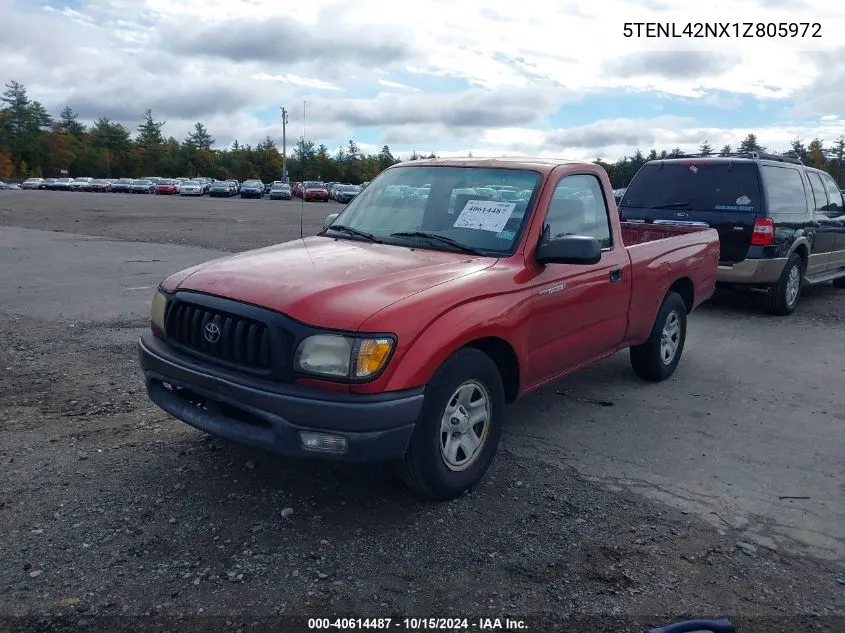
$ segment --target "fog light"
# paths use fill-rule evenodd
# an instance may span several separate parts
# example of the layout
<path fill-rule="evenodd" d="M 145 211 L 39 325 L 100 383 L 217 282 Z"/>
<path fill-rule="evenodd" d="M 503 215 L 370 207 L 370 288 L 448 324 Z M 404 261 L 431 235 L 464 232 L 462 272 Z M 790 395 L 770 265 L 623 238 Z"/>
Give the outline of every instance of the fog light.
<path fill-rule="evenodd" d="M 346 452 L 348 445 L 347 438 L 343 436 L 322 433 L 300 432 L 302 446 L 307 450 L 332 453 L 337 454 Z"/>

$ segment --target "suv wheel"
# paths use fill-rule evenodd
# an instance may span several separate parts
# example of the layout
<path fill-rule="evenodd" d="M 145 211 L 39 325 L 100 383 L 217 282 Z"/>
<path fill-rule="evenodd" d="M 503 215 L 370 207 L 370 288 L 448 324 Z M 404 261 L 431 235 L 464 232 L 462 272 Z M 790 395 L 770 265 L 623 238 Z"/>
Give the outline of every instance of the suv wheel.
<path fill-rule="evenodd" d="M 799 255 L 793 253 L 789 257 L 778 281 L 769 288 L 767 296 L 767 309 L 769 313 L 778 316 L 785 316 L 791 314 L 797 305 L 800 297 L 804 273 L 803 261 Z"/>
<path fill-rule="evenodd" d="M 400 464 L 399 472 L 405 483 L 422 494 L 441 500 L 455 498 L 478 483 L 483 477 L 493 459 L 501 437 L 505 394 L 501 376 L 496 365 L 489 356 L 477 349 L 464 348 L 452 355 L 438 370 L 426 388 L 424 405 L 405 455 Z"/>
<path fill-rule="evenodd" d="M 664 299 L 657 316 L 649 337 L 644 343 L 630 348 L 630 361 L 635 374 L 642 379 L 651 382 L 657 382 L 665 380 L 673 374 L 679 364 L 685 343 L 687 323 L 687 314 L 686 305 L 680 295 L 674 292 L 669 292 Z"/>

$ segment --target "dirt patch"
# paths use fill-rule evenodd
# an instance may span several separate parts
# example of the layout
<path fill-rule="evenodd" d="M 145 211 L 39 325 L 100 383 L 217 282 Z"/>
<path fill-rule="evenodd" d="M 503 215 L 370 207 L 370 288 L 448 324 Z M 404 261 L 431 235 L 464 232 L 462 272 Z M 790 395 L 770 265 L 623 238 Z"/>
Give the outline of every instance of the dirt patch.
<path fill-rule="evenodd" d="M 606 614 L 648 620 L 650 615 L 722 614 L 771 615 L 843 613 L 845 603 L 835 564 L 787 556 L 756 546 L 738 546 L 739 533 L 714 530 L 689 516 L 587 483 L 570 470 L 527 462 L 503 451 L 481 488 L 449 504 L 432 504 L 410 495 L 387 467 L 282 460 L 206 436 L 164 415 L 146 401 L 135 359 L 134 338 L 143 325 L 133 322 L 78 326 L 6 317 L 15 326 L 0 333 L 3 367 L 0 433 L 0 531 L 3 535 L 0 610 L 10 615 L 41 613 L 92 615 L 197 614 L 247 618 L 292 613 L 299 615 L 438 613 L 460 615 Z"/>

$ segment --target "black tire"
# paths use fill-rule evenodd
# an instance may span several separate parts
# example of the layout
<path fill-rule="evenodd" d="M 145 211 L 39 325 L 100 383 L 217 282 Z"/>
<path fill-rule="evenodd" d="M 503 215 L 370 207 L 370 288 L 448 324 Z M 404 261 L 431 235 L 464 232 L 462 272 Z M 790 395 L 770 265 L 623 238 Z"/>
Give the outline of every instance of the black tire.
<path fill-rule="evenodd" d="M 502 379 L 497 366 L 487 354 L 472 348 L 464 348 L 457 351 L 444 362 L 426 387 L 424 404 L 405 455 L 399 465 L 400 476 L 409 487 L 431 498 L 445 500 L 457 497 L 474 486 L 482 479 L 494 457 L 502 434 L 505 397 Z M 475 425 L 473 432 L 476 439 L 481 432 L 481 444 L 477 452 L 469 456 L 460 448 L 454 459 L 457 467 L 449 467 L 443 454 L 442 443 L 446 438 L 440 429 L 448 406 L 456 401 L 455 396 L 462 386 L 473 396 L 481 394 L 488 399 L 486 428 Z M 456 424 L 467 425 L 469 421 L 465 419 Z M 469 459 L 458 460 L 460 454 Z M 465 427 L 465 435 L 470 427 Z"/>
<path fill-rule="evenodd" d="M 800 298 L 804 275 L 803 261 L 799 255 L 793 253 L 788 259 L 777 282 L 769 287 L 766 297 L 766 309 L 770 314 L 778 316 L 787 316 L 795 310 Z M 797 291 L 793 296 L 791 290 L 796 274 L 798 280 Z"/>
<path fill-rule="evenodd" d="M 833 286 L 837 288 L 845 289 L 845 277 L 841 277 L 834 280 L 833 281 Z"/>
<path fill-rule="evenodd" d="M 665 297 L 659 310 L 649 337 L 645 342 L 630 349 L 630 361 L 635 374 L 642 379 L 649 382 L 659 382 L 667 379 L 674 373 L 680 361 L 685 343 L 687 327 L 687 310 L 684 301 L 677 293 L 670 291 Z M 664 330 L 675 346 L 663 346 Z"/>

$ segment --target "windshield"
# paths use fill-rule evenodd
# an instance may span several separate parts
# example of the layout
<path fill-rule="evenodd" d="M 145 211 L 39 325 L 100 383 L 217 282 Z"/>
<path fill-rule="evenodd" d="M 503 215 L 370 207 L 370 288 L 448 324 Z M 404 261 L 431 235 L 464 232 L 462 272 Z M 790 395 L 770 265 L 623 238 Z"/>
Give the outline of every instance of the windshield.
<path fill-rule="evenodd" d="M 621 207 L 691 209 L 701 211 L 740 211 L 755 212 L 759 209 L 761 196 L 757 170 L 754 163 L 744 162 L 694 160 L 681 162 L 647 163 L 641 168 L 625 191 L 621 203 Z"/>
<path fill-rule="evenodd" d="M 244 183 L 245 188 L 246 187 L 254 187 L 261 186 L 261 182 L 254 180 L 249 180 Z"/>
<path fill-rule="evenodd" d="M 122 184 L 129 184 L 133 181 L 130 179 L 124 178 L 120 178 L 118 182 Z"/>
<path fill-rule="evenodd" d="M 85 177 L 79 177 L 74 180 L 76 182 L 87 182 L 89 178 Z"/>
<path fill-rule="evenodd" d="M 419 236 L 398 236 L 393 234 L 421 231 L 452 240 L 468 248 L 492 254 L 504 254 L 512 251 L 521 233 L 530 202 L 535 196 L 542 179 L 539 173 L 527 170 L 495 168 L 432 166 L 391 167 L 359 193 L 349 205 L 345 207 L 333 224 L 368 233 L 383 242 L 444 250 L 458 250 L 442 241 Z M 508 201 L 499 196 L 497 190 L 483 186 L 489 183 L 507 185 L 526 195 L 518 201 Z M 341 233 L 330 228 L 326 234 L 337 238 Z"/>
<path fill-rule="evenodd" d="M 161 179 L 163 180 L 159 180 L 158 183 L 160 185 L 172 185 L 173 183 L 173 181 L 165 179 Z"/>
<path fill-rule="evenodd" d="M 362 191 L 361 190 L 361 188 L 357 186 L 351 185 L 346 185 L 339 188 L 344 192 L 354 193 Z"/>
<path fill-rule="evenodd" d="M 323 188 L 326 186 L 322 183 L 317 181 L 307 181 L 303 183 L 303 187 L 306 188 Z"/>

